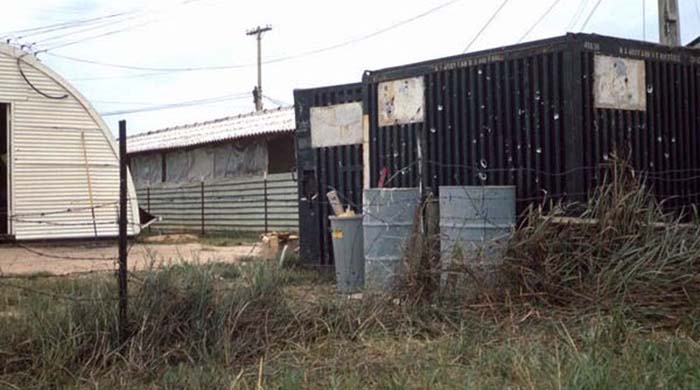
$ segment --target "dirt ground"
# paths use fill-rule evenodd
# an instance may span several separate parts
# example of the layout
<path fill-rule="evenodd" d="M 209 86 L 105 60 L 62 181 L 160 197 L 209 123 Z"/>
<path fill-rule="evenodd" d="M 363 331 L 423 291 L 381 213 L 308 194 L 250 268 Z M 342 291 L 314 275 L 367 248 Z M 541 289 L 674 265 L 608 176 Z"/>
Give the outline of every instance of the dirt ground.
<path fill-rule="evenodd" d="M 0 244 L 0 275 L 23 275 L 41 273 L 49 273 L 57 275 L 116 270 L 118 250 L 115 242 L 83 243 L 78 242 L 51 245 L 41 244 Z M 235 262 L 246 256 L 260 256 L 265 251 L 259 244 L 247 244 L 236 246 L 210 246 L 195 242 L 179 243 L 139 243 L 129 242 L 128 268 L 133 271 L 153 266 L 163 266 L 186 262 Z"/>

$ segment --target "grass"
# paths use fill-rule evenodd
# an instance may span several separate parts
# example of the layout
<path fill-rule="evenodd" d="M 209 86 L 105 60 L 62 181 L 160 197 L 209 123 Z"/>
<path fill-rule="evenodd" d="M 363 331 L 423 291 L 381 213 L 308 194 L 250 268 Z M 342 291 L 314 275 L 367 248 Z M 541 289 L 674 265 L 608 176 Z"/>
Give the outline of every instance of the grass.
<path fill-rule="evenodd" d="M 99 274 L 77 277 L 40 277 L 0 279 L 0 388 L 148 388 L 193 389 L 233 388 L 250 389 L 354 389 L 359 388 L 404 389 L 445 388 L 581 389 L 700 388 L 700 239 L 695 226 L 682 224 L 663 212 L 640 185 L 623 171 L 615 171 L 614 181 L 601 187 L 576 223 L 561 223 L 565 204 L 546 210 L 533 210 L 509 243 L 497 288 L 487 294 L 433 291 L 437 285 L 433 242 L 418 240 L 404 286 L 395 297 L 367 294 L 361 300 L 338 296 L 328 275 L 253 258 L 234 264 L 183 264 L 131 274 L 127 343 L 120 343 L 117 332 L 116 285 L 113 275 Z"/>
<path fill-rule="evenodd" d="M 213 233 L 207 234 L 201 237 L 200 236 L 200 241 L 203 245 L 214 246 L 234 246 L 255 243 L 259 242 L 261 234 L 260 232 L 234 231 L 228 231 L 230 232 Z"/>
<path fill-rule="evenodd" d="M 139 242 L 147 243 L 152 245 L 157 244 L 162 244 L 166 245 L 192 243 L 200 243 L 205 246 L 215 246 L 219 247 L 228 246 L 236 246 L 256 243 L 260 241 L 261 232 L 247 231 L 230 231 L 214 232 L 201 235 L 195 232 L 178 234 L 161 233 L 156 231 L 150 231 L 146 229 L 138 237 Z"/>
<path fill-rule="evenodd" d="M 660 329 L 620 313 L 590 313 L 578 317 L 525 304 L 460 307 L 439 303 L 398 302 L 380 295 L 352 301 L 334 294 L 332 282 L 316 272 L 298 269 L 279 269 L 273 263 L 260 260 L 239 264 L 178 265 L 166 269 L 141 272 L 133 276 L 130 286 L 131 339 L 121 346 L 116 337 L 116 288 L 113 276 L 101 274 L 79 277 L 0 279 L 0 313 L 14 313 L 0 316 L 0 387 L 16 388 L 83 387 L 200 389 L 223 388 L 256 389 L 259 383 L 265 388 L 409 389 L 432 388 L 695 388 L 700 387 L 700 347 L 700 316 L 689 312 L 676 327 Z M 33 290 L 48 292 L 57 296 L 33 294 Z M 10 288 L 7 283 L 26 289 Z"/>

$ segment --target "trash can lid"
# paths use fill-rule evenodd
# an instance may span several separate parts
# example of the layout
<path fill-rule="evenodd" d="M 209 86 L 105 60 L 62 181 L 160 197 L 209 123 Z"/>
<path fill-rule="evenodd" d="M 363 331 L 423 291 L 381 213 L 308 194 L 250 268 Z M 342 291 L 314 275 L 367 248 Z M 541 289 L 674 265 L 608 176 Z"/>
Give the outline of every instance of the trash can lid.
<path fill-rule="evenodd" d="M 357 214 L 353 215 L 349 215 L 333 216 L 328 216 L 329 220 L 337 220 L 356 219 L 362 219 L 363 215 L 361 214 Z"/>

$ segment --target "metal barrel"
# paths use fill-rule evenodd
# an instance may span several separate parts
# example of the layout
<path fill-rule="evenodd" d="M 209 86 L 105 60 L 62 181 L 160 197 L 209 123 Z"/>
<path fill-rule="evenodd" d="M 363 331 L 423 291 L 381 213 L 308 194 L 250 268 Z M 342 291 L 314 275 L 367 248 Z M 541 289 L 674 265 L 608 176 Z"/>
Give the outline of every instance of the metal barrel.
<path fill-rule="evenodd" d="M 363 194 L 363 217 L 366 289 L 388 292 L 396 288 L 404 271 L 404 264 L 403 259 L 407 241 L 410 239 L 417 207 L 420 199 L 419 188 L 390 188 L 388 189 L 366 189 Z"/>
<path fill-rule="evenodd" d="M 335 261 L 336 283 L 338 292 L 348 294 L 356 293 L 362 289 L 364 285 L 365 266 L 363 248 L 363 228 L 361 215 L 346 217 L 341 217 L 329 216 L 333 248 Z"/>
<path fill-rule="evenodd" d="M 441 280 L 443 288 L 452 274 L 456 275 L 456 283 L 476 285 L 483 283 L 487 285 L 494 283 L 492 275 L 495 266 L 501 263 L 504 249 L 510 236 L 516 220 L 515 186 L 441 186 L 440 191 L 440 232 L 441 260 L 443 270 Z M 467 275 L 472 276 L 472 280 L 464 280 Z"/>

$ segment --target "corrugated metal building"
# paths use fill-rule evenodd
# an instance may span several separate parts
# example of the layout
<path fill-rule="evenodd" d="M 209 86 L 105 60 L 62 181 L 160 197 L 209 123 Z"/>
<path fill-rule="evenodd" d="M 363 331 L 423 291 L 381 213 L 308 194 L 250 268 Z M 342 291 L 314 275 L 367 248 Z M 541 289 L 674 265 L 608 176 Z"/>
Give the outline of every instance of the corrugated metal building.
<path fill-rule="evenodd" d="M 285 107 L 163 129 L 129 137 L 128 152 L 140 203 L 150 213 L 162 219 L 153 225 L 156 230 L 171 232 L 191 231 L 201 233 L 241 230 L 250 231 L 297 230 L 298 223 L 296 182 L 293 172 L 295 168 L 294 137 L 295 126 L 293 107 Z"/>
<path fill-rule="evenodd" d="M 285 107 L 179 126 L 133 135 L 128 138 L 128 152 L 136 186 L 140 188 L 160 183 L 181 184 L 230 178 L 260 176 L 266 173 L 289 173 L 295 168 L 294 143 L 294 111 L 292 107 Z"/>
<path fill-rule="evenodd" d="M 114 236 L 118 234 L 117 218 L 118 214 L 119 173 L 118 149 L 110 130 L 90 104 L 77 90 L 30 54 L 4 44 L 0 44 L 0 146 L 0 180 L 0 236 L 21 240 L 85 238 Z M 129 234 L 139 233 L 139 212 L 133 185 L 129 180 Z"/>
<path fill-rule="evenodd" d="M 425 193 L 437 194 L 441 186 L 515 185 L 519 213 L 531 204 L 566 199 L 584 200 L 601 181 L 606 171 L 602 168 L 614 154 L 626 157 L 666 207 L 685 211 L 700 203 L 700 89 L 700 51 L 685 47 L 674 47 L 589 34 L 570 34 L 560 37 L 373 71 L 364 72 L 362 90 L 362 130 L 346 124 L 361 122 L 356 109 L 348 122 L 344 102 L 333 94 L 345 95 L 342 86 L 297 91 L 295 95 L 299 149 L 306 148 L 309 156 L 300 168 L 302 200 L 316 193 L 323 175 L 331 175 L 323 182 L 341 182 L 361 152 L 364 187 L 421 187 Z M 330 233 L 326 224 L 320 220 L 314 236 L 300 235 L 301 251 L 308 263 L 326 265 L 332 262 L 327 243 Z M 300 220 L 320 218 L 329 210 L 322 197 L 317 207 L 300 207 Z M 339 130 L 353 133 L 354 153 L 343 151 L 345 138 L 325 136 Z M 345 199 L 361 190 L 359 179 L 339 193 Z M 314 135 L 335 142 L 314 144 Z M 317 196 L 324 197 L 322 184 Z"/>

